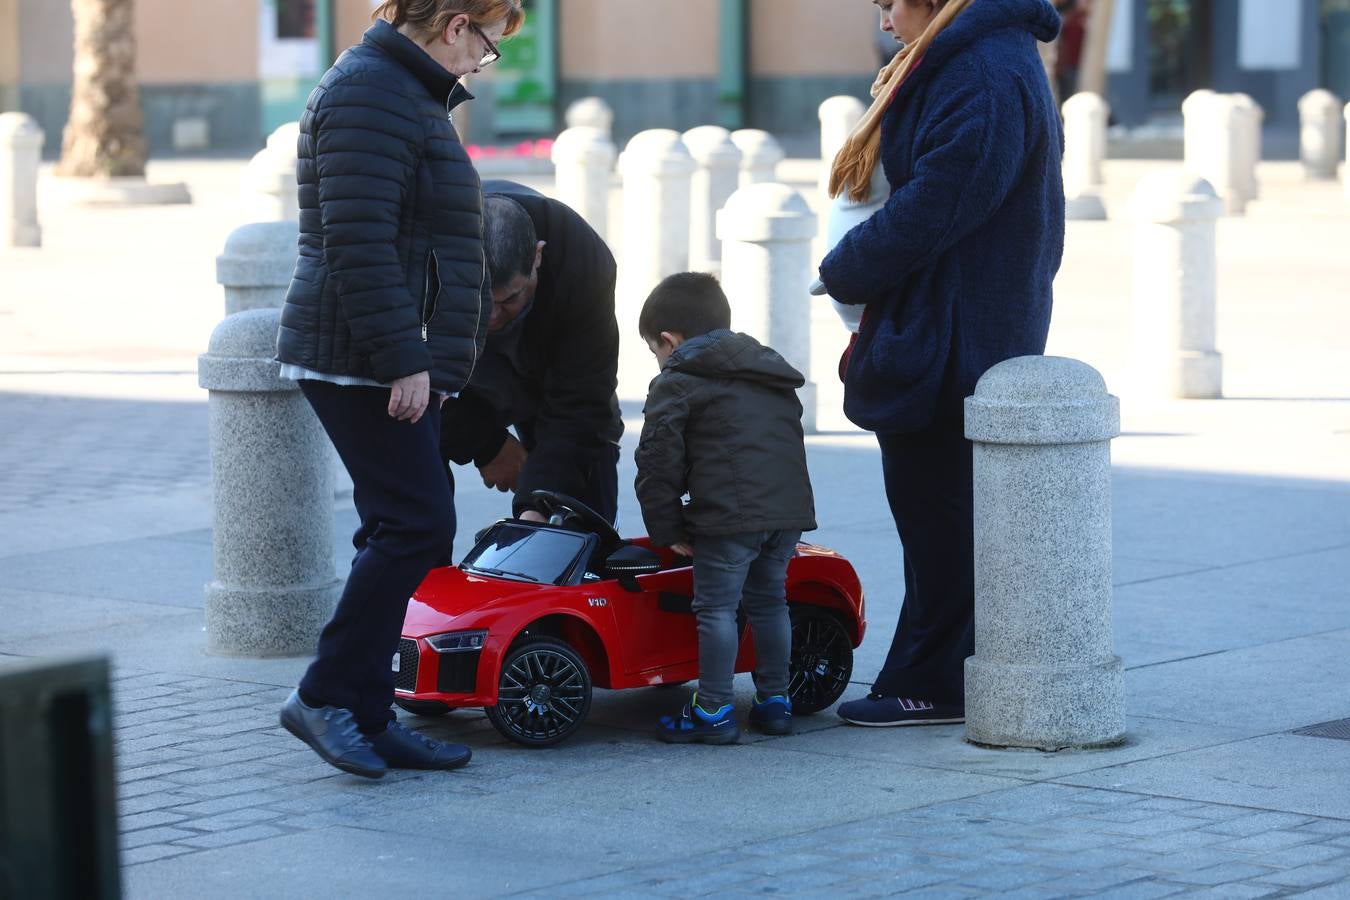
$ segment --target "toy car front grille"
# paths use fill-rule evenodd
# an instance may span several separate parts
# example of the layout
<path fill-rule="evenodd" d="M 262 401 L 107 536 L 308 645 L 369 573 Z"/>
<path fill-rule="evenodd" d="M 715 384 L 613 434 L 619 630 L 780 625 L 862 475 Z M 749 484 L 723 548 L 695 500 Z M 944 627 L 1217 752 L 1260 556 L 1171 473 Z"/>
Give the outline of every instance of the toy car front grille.
<path fill-rule="evenodd" d="M 412 694 L 416 689 L 419 660 L 419 650 L 416 640 L 406 639 L 400 639 L 398 646 L 399 667 L 395 674 L 395 690 Z"/>
<path fill-rule="evenodd" d="M 479 650 L 439 654 L 438 691 L 445 693 L 473 693 L 475 689 L 479 659 L 481 655 Z"/>

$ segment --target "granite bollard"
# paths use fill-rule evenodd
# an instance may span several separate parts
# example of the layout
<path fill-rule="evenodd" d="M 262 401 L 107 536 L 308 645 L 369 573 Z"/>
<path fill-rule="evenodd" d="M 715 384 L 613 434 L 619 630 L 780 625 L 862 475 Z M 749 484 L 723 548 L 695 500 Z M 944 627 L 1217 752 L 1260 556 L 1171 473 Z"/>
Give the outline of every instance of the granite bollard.
<path fill-rule="evenodd" d="M 802 195 L 784 184 L 762 183 L 739 189 L 717 215 L 717 234 L 723 242 L 721 281 L 731 302 L 733 329 L 750 334 L 777 351 L 807 379 L 799 393 L 803 408 L 803 428 L 810 434 L 817 429 L 817 386 L 811 379 L 810 363 L 811 315 L 808 287 L 811 280 L 811 245 L 817 230 L 816 217 Z"/>
<path fill-rule="evenodd" d="M 1317 89 L 1308 92 L 1300 99 L 1298 105 L 1300 124 L 1300 157 L 1306 177 L 1311 180 L 1334 179 L 1341 159 L 1341 139 L 1342 135 L 1341 102 L 1333 93 L 1324 89 Z"/>
<path fill-rule="evenodd" d="M 618 153 L 607 132 L 592 126 L 576 126 L 567 129 L 558 136 L 552 148 L 552 158 L 556 173 L 556 198 L 575 210 L 602 238 L 607 237 L 611 176 Z"/>
<path fill-rule="evenodd" d="M 1265 116 L 1263 108 L 1251 97 L 1244 93 L 1230 95 L 1238 115 L 1237 161 L 1239 187 L 1247 204 L 1260 198 L 1258 167 L 1263 157 L 1263 125 Z"/>
<path fill-rule="evenodd" d="M 741 152 L 740 174 L 738 187 L 765 182 L 775 182 L 777 178 L 777 166 L 785 159 L 785 153 L 778 141 L 768 132 L 757 129 L 739 129 L 731 133 L 731 140 Z"/>
<path fill-rule="evenodd" d="M 828 187 L 829 178 L 835 157 L 849 135 L 866 112 L 866 107 L 860 99 L 847 95 L 829 97 L 818 106 L 818 116 L 820 131 L 821 170 L 819 181 L 820 190 L 823 197 Z"/>
<path fill-rule="evenodd" d="M 334 572 L 332 507 L 334 492 L 327 437 L 295 382 L 281 378 L 274 355 L 281 310 L 264 307 L 227 316 L 213 331 L 207 352 L 199 357 L 199 385 L 209 392 L 211 463 L 214 495 L 213 580 L 204 588 L 208 653 L 256 658 L 312 654 L 320 630 L 331 615 L 341 588 Z"/>
<path fill-rule="evenodd" d="M 281 307 L 292 278 L 297 258 L 298 226 L 294 221 L 271 221 L 247 224 L 235 229 L 227 238 L 222 254 L 216 260 L 217 280 L 224 290 L 225 315 L 252 309 Z"/>
<path fill-rule="evenodd" d="M 1133 390 L 1154 398 L 1212 399 L 1222 397 L 1222 357 L 1216 348 L 1216 222 L 1223 208 L 1208 182 L 1183 172 L 1157 172 L 1142 180 L 1131 201 L 1130 214 L 1134 221 L 1133 338 L 1130 382 Z"/>
<path fill-rule="evenodd" d="M 245 169 L 243 179 L 244 188 L 255 196 L 254 214 L 258 220 L 282 220 L 299 222 L 299 208 L 297 170 L 299 122 L 291 122 L 277 128 L 267 139 L 265 148 L 254 155 Z"/>
<path fill-rule="evenodd" d="M 1065 148 L 1063 163 L 1063 173 L 1066 198 L 1066 218 L 1073 220 L 1102 220 L 1108 217 L 1098 189 L 1104 182 L 1102 168 L 1107 146 L 1107 126 L 1111 106 L 1101 97 L 1091 92 L 1080 92 L 1067 99 L 1063 105 Z"/>
<path fill-rule="evenodd" d="M 608 138 L 612 139 L 613 111 L 609 104 L 601 98 L 592 96 L 579 99 L 570 104 L 565 111 L 564 118 L 567 128 L 588 127 L 599 129 Z"/>
<path fill-rule="evenodd" d="M 690 269 L 700 271 L 716 272 L 720 267 L 721 245 L 716 235 L 715 216 L 738 187 L 741 158 L 741 152 L 731 140 L 729 130 L 718 126 L 700 126 L 684 132 L 682 138 L 697 166 L 691 181 L 690 223 Z"/>
<path fill-rule="evenodd" d="M 21 112 L 0 113 L 0 247 L 41 247 L 41 234 L 37 206 L 37 184 L 42 148 L 46 136 L 34 118 Z"/>
<path fill-rule="evenodd" d="M 1208 90 L 1200 90 L 1189 95 L 1183 105 L 1184 127 L 1184 168 L 1192 174 L 1207 181 L 1223 203 L 1224 209 L 1228 214 L 1239 215 L 1245 212 L 1250 177 L 1243 172 L 1243 164 L 1250 154 L 1243 149 L 1248 127 L 1245 122 L 1249 117 L 1232 95 L 1218 94 Z"/>
<path fill-rule="evenodd" d="M 965 664 L 966 739 L 979 745 L 1047 750 L 1109 746 L 1123 741 L 1125 732 L 1123 662 L 1114 652 L 1112 626 L 1112 553 L 1110 440 L 1119 433 L 1119 405 L 1095 369 L 1073 359 L 1023 356 L 1000 363 L 985 374 L 965 403 L 965 434 L 973 443 L 975 563 L 975 653 Z"/>

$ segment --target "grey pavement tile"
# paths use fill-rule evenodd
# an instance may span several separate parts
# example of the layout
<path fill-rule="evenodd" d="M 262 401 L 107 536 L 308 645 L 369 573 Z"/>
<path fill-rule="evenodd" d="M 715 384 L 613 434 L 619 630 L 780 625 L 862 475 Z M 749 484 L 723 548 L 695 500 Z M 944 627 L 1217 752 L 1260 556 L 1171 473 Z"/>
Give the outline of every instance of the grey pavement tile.
<path fill-rule="evenodd" d="M 1220 844 L 1230 839 L 1225 836 L 1197 830 L 1172 832 L 1132 842 L 1126 845 L 1130 849 L 1148 853 L 1163 854 L 1189 849 L 1202 848 Z"/>
<path fill-rule="evenodd" d="M 160 809 L 177 806 L 192 802 L 195 798 L 189 797 L 169 791 L 161 791 L 130 798 L 118 797 L 118 814 L 125 816 Z"/>
<path fill-rule="evenodd" d="M 7 557 L 0 573 L 0 586 L 146 604 L 200 609 L 203 602 L 203 587 L 212 577 L 211 548 L 153 538 L 139 539 L 82 547 L 80 566 L 69 566 L 69 552 L 64 550 Z"/>
<path fill-rule="evenodd" d="M 128 867 L 180 855 L 192 852 L 192 848 L 178 845 L 166 844 L 150 844 L 125 850 L 120 854 L 121 865 Z"/>
<path fill-rule="evenodd" d="M 196 836 L 197 832 L 169 826 L 159 826 L 135 831 L 124 832 L 121 836 L 120 843 L 124 849 L 131 849 L 149 844 L 166 843 Z"/>
<path fill-rule="evenodd" d="M 1320 836 L 1293 831 L 1274 830 L 1233 839 L 1216 845 L 1220 849 L 1235 851 L 1274 851 L 1286 849 L 1319 840 Z"/>
<path fill-rule="evenodd" d="M 289 833 L 288 831 L 266 824 L 255 824 L 244 827 L 185 838 L 176 843 L 201 849 L 211 849 L 258 841 L 276 837 Z"/>
<path fill-rule="evenodd" d="M 115 772 L 119 782 L 126 783 L 148 778 L 155 778 L 189 770 L 192 767 L 182 762 L 162 762 L 131 768 L 120 768 Z"/>
<path fill-rule="evenodd" d="M 211 832 L 224 831 L 262 822 L 274 822 L 285 817 L 285 813 L 258 808 L 245 808 L 209 817 L 191 819 L 190 827 L 203 831 Z"/>
<path fill-rule="evenodd" d="M 1350 850 L 1327 843 L 1308 843 L 1275 850 L 1263 850 L 1255 855 L 1260 864 L 1289 868 L 1318 863 L 1328 863 L 1334 861 L 1339 861 L 1344 864 L 1350 864 Z"/>
<path fill-rule="evenodd" d="M 180 793 L 199 797 L 203 799 L 213 799 L 242 794 L 263 795 L 276 787 L 277 782 L 266 778 L 255 776 L 246 776 L 222 781 L 176 785 L 175 790 Z"/>
<path fill-rule="evenodd" d="M 1273 871 L 1262 877 L 1260 881 L 1283 887 L 1309 888 L 1335 884 L 1345 885 L 1350 879 L 1350 866 L 1343 865 L 1306 865 L 1295 868 Z"/>
<path fill-rule="evenodd" d="M 165 825 L 172 825 L 184 821 L 187 817 L 178 813 L 168 812 L 161 809 L 155 809 L 128 815 L 122 815 L 118 820 L 118 830 L 125 832 Z"/>
<path fill-rule="evenodd" d="M 1164 795 L 1315 816 L 1350 819 L 1350 791 L 1327 791 L 1324 785 L 1338 783 L 1350 768 L 1350 742 L 1323 740 L 1286 734 L 1274 734 L 1178 754 L 1060 778 L 1060 782 Z M 1349 708 L 1350 700 L 1341 700 L 1341 708 Z M 1350 666 L 1350 653 L 1342 655 Z"/>
<path fill-rule="evenodd" d="M 1204 826 L 1206 830 L 1214 833 L 1241 836 L 1257 834 L 1273 830 L 1301 830 L 1320 822 L 1332 821 L 1291 813 L 1260 811 L 1255 812 L 1243 809 L 1244 815 L 1221 822 Z"/>
<path fill-rule="evenodd" d="M 157 778 L 149 778 L 120 785 L 116 791 L 120 800 L 129 800 L 145 795 L 178 790 L 180 785 L 175 782 Z"/>
<path fill-rule="evenodd" d="M 1030 885 L 1037 885 L 1065 877 L 1062 871 L 1037 867 L 1033 865 L 1022 865 L 1033 861 L 1029 858 L 1010 865 L 1000 865 L 996 860 L 985 860 L 991 867 L 982 872 L 964 876 L 958 882 L 961 886 L 1000 893 Z"/>
<path fill-rule="evenodd" d="M 1266 867 L 1243 862 L 1241 863 L 1227 863 L 1196 870 L 1175 873 L 1168 876 L 1168 880 L 1188 884 L 1203 886 L 1212 886 L 1241 881 L 1257 880 L 1277 870 Z"/>
<path fill-rule="evenodd" d="M 1187 886 L 1156 880 L 1145 879 L 1126 883 L 1094 892 L 1090 895 L 1098 900 L 1154 900 L 1179 894 L 1191 890 Z"/>
<path fill-rule="evenodd" d="M 1296 830 L 1311 832 L 1332 836 L 1343 836 L 1350 835 L 1350 821 L 1329 819 L 1315 819 L 1297 827 Z"/>

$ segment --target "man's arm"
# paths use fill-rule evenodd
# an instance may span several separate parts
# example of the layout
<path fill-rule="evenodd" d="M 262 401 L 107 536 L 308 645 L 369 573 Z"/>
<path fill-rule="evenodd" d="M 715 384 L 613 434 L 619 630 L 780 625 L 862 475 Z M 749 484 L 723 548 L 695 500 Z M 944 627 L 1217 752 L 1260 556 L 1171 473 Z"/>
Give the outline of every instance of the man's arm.
<path fill-rule="evenodd" d="M 635 489 L 650 538 L 658 547 L 690 542 L 685 525 L 682 498 L 686 492 L 686 452 L 684 436 L 689 414 L 689 399 L 676 378 L 659 376 L 652 382 L 644 412 L 644 424 L 636 455 L 637 473 Z"/>
<path fill-rule="evenodd" d="M 942 95 L 935 89 L 930 96 L 932 125 L 928 127 L 912 178 L 891 194 L 885 205 L 862 224 L 849 231 L 821 263 L 820 276 L 831 297 L 848 304 L 864 304 L 895 293 L 908 275 L 923 267 L 984 224 L 1001 205 L 1021 174 L 1025 158 L 1025 113 L 1017 86 L 993 86 L 990 79 L 973 76 L 958 90 Z"/>

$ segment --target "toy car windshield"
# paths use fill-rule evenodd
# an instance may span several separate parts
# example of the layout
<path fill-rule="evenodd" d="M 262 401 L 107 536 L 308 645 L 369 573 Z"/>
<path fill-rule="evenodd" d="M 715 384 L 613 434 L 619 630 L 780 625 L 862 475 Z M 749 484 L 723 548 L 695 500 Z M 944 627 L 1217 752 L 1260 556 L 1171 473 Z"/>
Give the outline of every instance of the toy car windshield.
<path fill-rule="evenodd" d="M 577 560 L 593 540 L 588 535 L 531 524 L 500 522 L 489 528 L 459 566 L 462 570 L 513 580 L 556 585 L 567 583 L 577 568 Z"/>

